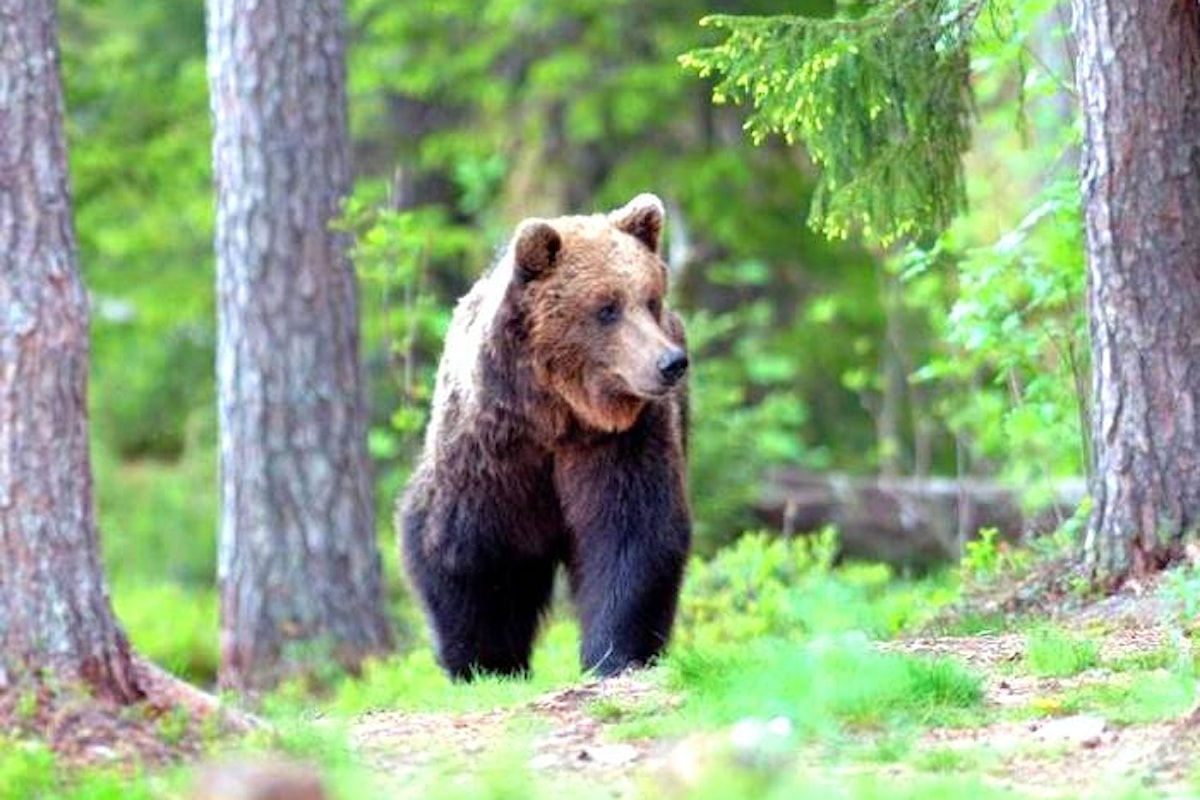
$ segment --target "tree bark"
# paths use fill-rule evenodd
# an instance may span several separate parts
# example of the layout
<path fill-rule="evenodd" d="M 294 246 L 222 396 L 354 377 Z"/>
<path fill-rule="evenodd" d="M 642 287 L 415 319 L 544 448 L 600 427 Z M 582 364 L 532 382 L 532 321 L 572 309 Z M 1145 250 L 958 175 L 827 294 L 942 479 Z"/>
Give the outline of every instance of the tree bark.
<path fill-rule="evenodd" d="M 1093 362 L 1092 440 L 1094 445 L 1093 510 L 1085 545 L 1087 559 L 1100 583 L 1111 584 L 1155 570 L 1174 558 L 1200 522 L 1200 8 L 1193 0 L 1074 0 L 1074 23 L 1078 42 L 1077 75 L 1086 126 L 1082 179 L 1086 216 L 1090 327 Z"/>
<path fill-rule="evenodd" d="M 342 4 L 339 0 L 210 0 L 208 7 L 209 74 L 215 129 L 214 155 L 217 190 L 218 362 L 221 491 L 219 578 L 221 590 L 222 685 L 235 688 L 267 687 L 286 675 L 318 668 L 330 658 L 353 670 L 365 656 L 386 651 L 392 642 L 385 614 L 365 432 L 365 405 L 359 361 L 357 291 L 343 236 L 330 230 L 349 184 Z"/>
<path fill-rule="evenodd" d="M 100 697 L 127 703 L 141 698 L 127 640 L 114 618 L 100 561 L 93 505 L 86 402 L 88 355 L 88 302 L 79 274 L 68 181 L 54 0 L 0 0 L 0 599 L 0 691 L 32 677 L 51 677 L 60 685 L 86 684 Z"/>

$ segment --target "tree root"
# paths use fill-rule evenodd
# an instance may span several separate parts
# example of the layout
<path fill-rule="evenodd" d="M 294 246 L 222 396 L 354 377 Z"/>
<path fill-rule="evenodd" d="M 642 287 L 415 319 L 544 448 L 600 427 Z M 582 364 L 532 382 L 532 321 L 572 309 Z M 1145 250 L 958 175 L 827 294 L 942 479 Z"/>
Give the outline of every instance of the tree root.
<path fill-rule="evenodd" d="M 228 734 L 239 735 L 267 729 L 269 724 L 256 716 L 222 703 L 219 697 L 204 691 L 182 680 L 143 658 L 134 655 L 133 666 L 135 680 L 145 696 L 147 704 L 158 710 L 165 711 L 180 709 L 196 720 L 216 719 Z"/>

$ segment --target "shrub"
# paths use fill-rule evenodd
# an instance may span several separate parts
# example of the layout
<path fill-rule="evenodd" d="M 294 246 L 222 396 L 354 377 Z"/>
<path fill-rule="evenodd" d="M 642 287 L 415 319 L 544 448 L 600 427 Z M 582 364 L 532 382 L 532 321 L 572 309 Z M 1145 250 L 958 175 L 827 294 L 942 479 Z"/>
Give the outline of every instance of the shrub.
<path fill-rule="evenodd" d="M 182 454 L 186 443 L 187 423 L 193 411 L 208 406 L 212 398 L 214 349 L 211 331 L 195 326 L 178 326 L 159 336 L 120 336 L 124 357 L 97 359 L 93 392 L 95 415 L 98 432 L 115 453 L 124 459 L 147 458 L 174 460 Z M 116 340 L 108 342 L 110 350 L 118 345 Z"/>
<path fill-rule="evenodd" d="M 759 532 L 743 535 L 735 544 L 723 549 L 710 561 L 694 559 L 690 565 L 680 607 L 680 638 L 685 640 L 708 636 L 721 641 L 747 641 L 767 635 L 785 636 L 805 627 L 796 589 L 807 576 L 828 574 L 836 552 L 836 533 L 830 528 L 815 536 L 786 539 Z"/>

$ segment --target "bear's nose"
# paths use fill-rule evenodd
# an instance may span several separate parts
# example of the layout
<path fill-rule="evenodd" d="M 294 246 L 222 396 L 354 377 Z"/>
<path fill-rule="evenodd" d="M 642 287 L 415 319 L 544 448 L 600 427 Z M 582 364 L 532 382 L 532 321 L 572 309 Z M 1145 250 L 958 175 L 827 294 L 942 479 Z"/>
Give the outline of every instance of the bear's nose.
<path fill-rule="evenodd" d="M 661 355 L 657 363 L 658 369 L 665 383 L 672 386 L 683 376 L 688 366 L 688 359 L 686 354 L 682 349 L 674 348 Z"/>

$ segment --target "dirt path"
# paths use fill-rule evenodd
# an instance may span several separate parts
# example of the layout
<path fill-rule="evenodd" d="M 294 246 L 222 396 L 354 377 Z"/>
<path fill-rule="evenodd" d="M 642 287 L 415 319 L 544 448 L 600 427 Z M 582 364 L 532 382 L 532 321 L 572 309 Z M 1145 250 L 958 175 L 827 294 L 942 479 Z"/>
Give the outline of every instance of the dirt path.
<path fill-rule="evenodd" d="M 351 742 L 373 768 L 397 785 L 411 785 L 423 771 L 441 766 L 443 772 L 452 772 L 464 762 L 473 765 L 486 764 L 487 758 L 507 738 L 529 745 L 528 767 L 536 773 L 570 774 L 611 788 L 615 795 L 626 795 L 633 787 L 634 776 L 659 764 L 670 745 L 652 741 L 613 742 L 604 732 L 608 725 L 600 720 L 604 708 L 632 708 L 646 703 L 668 707 L 678 702 L 641 676 L 630 675 L 604 681 L 593 681 L 550 693 L 525 705 L 482 712 L 449 715 L 432 713 L 376 712 L 359 717 L 351 729 Z"/>
<path fill-rule="evenodd" d="M 1107 718 L 1103 711 L 1074 711 L 1066 698 L 1092 687 L 1119 687 L 1155 672 L 1124 673 L 1108 668 L 1093 668 L 1068 678 L 1040 678 L 1023 669 L 1025 636 L 1010 633 L 962 637 L 925 637 L 880 644 L 886 651 L 953 657 L 985 676 L 985 705 L 990 722 L 980 727 L 936 728 L 921 733 L 903 762 L 829 765 L 819 753 L 800 754 L 799 767 L 832 775 L 872 771 L 890 776 L 923 772 L 968 772 L 1029 797 L 1090 797 L 1119 785 L 1146 784 L 1159 797 L 1191 796 L 1186 783 L 1200 753 L 1200 721 L 1183 713 L 1176 718 L 1129 723 Z M 637 785 L 651 779 L 690 783 L 714 751 L 713 742 L 728 742 L 729 732 L 712 732 L 673 742 L 648 740 L 619 741 L 610 736 L 605 708 L 657 707 L 667 711 L 679 702 L 643 677 L 636 675 L 559 690 L 520 707 L 457 715 L 381 712 L 361 716 L 352 727 L 352 743 L 367 761 L 393 785 L 410 787 L 432 768 L 452 777 L 487 762 L 490 753 L 507 741 L 521 741 L 527 767 L 544 778 L 583 781 L 613 796 L 629 796 Z M 1179 634 L 1147 620 L 1109 615 L 1099 618 L 1107 629 L 1097 636 L 1103 665 L 1158 652 Z M 1099 626 L 1081 617 L 1072 624 Z"/>
<path fill-rule="evenodd" d="M 1064 699 L 1074 693 L 1125 687 L 1135 680 L 1167 674 L 1165 669 L 1126 674 L 1101 666 L 1068 678 L 1038 677 L 1018 669 L 1024 658 L 1025 636 L 1009 633 L 960 637 L 923 637 L 881 644 L 882 648 L 896 652 L 954 657 L 985 676 L 985 704 L 1003 716 L 1022 716 L 1022 711 L 1038 710 L 1040 716 L 1000 721 L 982 727 L 933 729 L 925 733 L 918 747 L 981 754 L 984 770 L 997 782 L 1032 797 L 1097 796 L 1121 784 L 1141 784 L 1163 797 L 1195 797 L 1196 787 L 1188 784 L 1200 754 L 1200 717 L 1195 712 L 1168 719 L 1131 724 L 1110 720 L 1103 711 L 1072 713 Z M 1152 656 L 1168 648 L 1182 648 L 1183 657 L 1192 658 L 1190 641 L 1181 638 L 1178 629 L 1166 622 L 1168 616 L 1159 599 L 1151 595 L 1124 595 L 1106 599 L 1057 620 L 1060 625 L 1079 632 L 1093 631 L 1100 644 L 1100 665 L 1111 665 Z"/>

